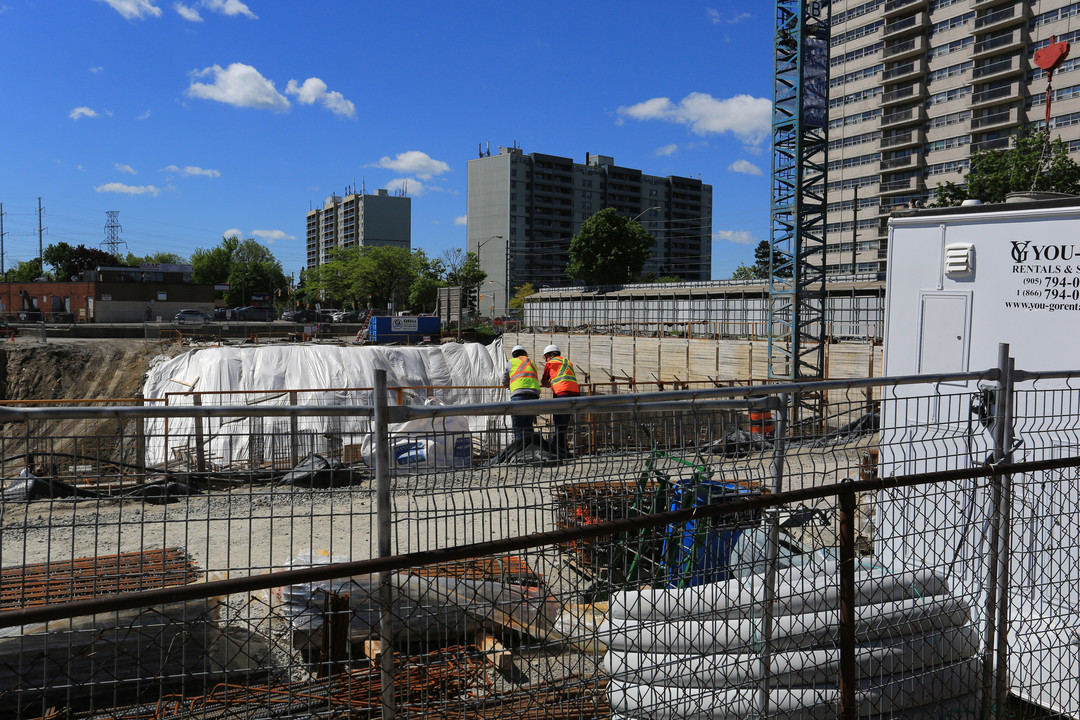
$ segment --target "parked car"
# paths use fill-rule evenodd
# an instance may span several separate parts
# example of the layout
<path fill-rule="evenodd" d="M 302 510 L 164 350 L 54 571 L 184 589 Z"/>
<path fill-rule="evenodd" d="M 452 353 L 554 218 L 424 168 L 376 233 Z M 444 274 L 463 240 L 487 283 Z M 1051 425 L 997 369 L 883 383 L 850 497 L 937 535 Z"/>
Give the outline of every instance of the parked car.
<path fill-rule="evenodd" d="M 200 324 L 213 321 L 211 316 L 201 311 L 193 309 L 181 309 L 174 317 L 174 321 L 178 323 L 193 324 Z"/>
<path fill-rule="evenodd" d="M 249 306 L 236 309 L 233 316 L 240 321 L 262 321 L 269 322 L 276 319 L 276 312 L 272 307 Z"/>
<path fill-rule="evenodd" d="M 345 311 L 339 311 L 333 314 L 332 321 L 336 323 L 354 323 L 358 321 L 359 312 L 347 310 Z"/>
<path fill-rule="evenodd" d="M 317 311 L 310 309 L 301 309 L 295 311 L 290 318 L 292 322 L 300 323 L 313 322 L 317 321 Z M 282 319 L 285 319 L 283 314 Z"/>
<path fill-rule="evenodd" d="M 229 315 L 230 308 L 219 307 L 221 308 L 215 308 L 213 315 L 214 320 L 220 321 L 224 321 L 228 319 Z"/>

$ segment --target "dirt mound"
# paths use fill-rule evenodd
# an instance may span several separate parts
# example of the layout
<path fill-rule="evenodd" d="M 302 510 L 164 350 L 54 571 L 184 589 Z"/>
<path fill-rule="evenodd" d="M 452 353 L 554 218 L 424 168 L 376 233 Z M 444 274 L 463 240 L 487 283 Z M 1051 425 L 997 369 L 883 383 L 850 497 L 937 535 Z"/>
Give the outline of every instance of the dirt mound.
<path fill-rule="evenodd" d="M 175 344 L 163 345 L 134 340 L 50 341 L 46 344 L 20 342 L 0 345 L 0 401 L 28 401 L 32 400 L 132 398 L 140 389 L 151 358 L 164 354 L 171 356 L 179 351 Z"/>

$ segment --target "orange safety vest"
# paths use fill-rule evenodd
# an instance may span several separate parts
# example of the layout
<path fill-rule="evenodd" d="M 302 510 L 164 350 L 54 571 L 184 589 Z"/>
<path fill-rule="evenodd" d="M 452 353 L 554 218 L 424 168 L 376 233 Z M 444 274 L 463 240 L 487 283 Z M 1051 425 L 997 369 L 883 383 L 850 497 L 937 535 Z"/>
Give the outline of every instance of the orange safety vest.
<path fill-rule="evenodd" d="M 559 395 L 571 392 L 577 394 L 580 390 L 572 363 L 566 358 L 558 356 L 547 363 L 546 369 L 550 380 L 551 389 L 555 395 Z"/>
<path fill-rule="evenodd" d="M 510 360 L 510 388 L 511 394 L 519 390 L 526 389 L 535 390 L 538 394 L 541 386 L 535 366 L 527 356 L 518 356 Z"/>

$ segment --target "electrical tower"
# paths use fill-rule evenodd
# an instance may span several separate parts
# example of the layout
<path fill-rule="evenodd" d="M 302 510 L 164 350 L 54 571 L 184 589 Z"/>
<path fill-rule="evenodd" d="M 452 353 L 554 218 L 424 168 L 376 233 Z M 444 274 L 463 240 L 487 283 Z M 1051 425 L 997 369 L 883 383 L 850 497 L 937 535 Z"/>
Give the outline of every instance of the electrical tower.
<path fill-rule="evenodd" d="M 119 238 L 119 233 L 122 229 L 118 220 L 118 215 L 119 211 L 106 211 L 107 217 L 107 221 L 104 228 L 105 232 L 105 239 L 101 244 L 104 250 L 120 260 L 124 259 L 120 254 L 120 246 L 124 245 L 126 251 L 126 242 Z"/>
<path fill-rule="evenodd" d="M 768 374 L 771 379 L 798 381 L 824 378 L 824 347 L 826 174 L 829 23 L 826 4 L 818 0 L 776 0 L 774 48 L 774 89 L 772 135 L 772 188 L 770 250 Z M 820 396 L 804 392 L 793 399 L 792 422 L 821 418 Z"/>

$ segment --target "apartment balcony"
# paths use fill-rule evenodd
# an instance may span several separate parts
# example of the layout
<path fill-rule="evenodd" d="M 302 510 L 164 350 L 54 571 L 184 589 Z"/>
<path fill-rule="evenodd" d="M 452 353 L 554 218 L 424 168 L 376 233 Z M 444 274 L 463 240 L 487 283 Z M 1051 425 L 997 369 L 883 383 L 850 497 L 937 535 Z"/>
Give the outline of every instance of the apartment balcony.
<path fill-rule="evenodd" d="M 1015 81 L 1006 85 L 973 93 L 971 97 L 970 106 L 973 109 L 1006 103 L 1015 100 L 1020 94 L 1019 84 Z"/>
<path fill-rule="evenodd" d="M 1006 137 L 998 137 L 984 140 L 977 142 L 973 142 L 970 146 L 970 153 L 983 151 L 1007 149 L 1010 143 L 1010 139 L 1007 135 Z"/>
<path fill-rule="evenodd" d="M 883 196 L 921 191 L 925 190 L 925 184 L 922 178 L 918 177 L 912 177 L 901 180 L 882 182 L 879 187 L 879 195 Z"/>
<path fill-rule="evenodd" d="M 978 10 L 984 10 L 992 8 L 996 6 L 1002 6 L 1011 2 L 1015 2 L 1015 0 L 975 0 L 972 4 L 973 9 Z"/>
<path fill-rule="evenodd" d="M 893 128 L 911 124 L 922 124 L 926 122 L 926 113 L 925 108 L 921 105 L 883 115 L 880 122 L 880 127 L 883 131 L 888 128 Z"/>
<path fill-rule="evenodd" d="M 983 82 L 1002 79 L 1011 75 L 1023 73 L 1025 69 L 1021 64 L 1019 54 L 991 59 L 991 61 L 975 67 L 973 71 L 973 80 Z"/>
<path fill-rule="evenodd" d="M 886 159 L 880 161 L 879 167 L 881 171 L 894 171 L 904 169 L 912 168 L 918 165 L 919 156 L 916 152 L 903 157 Z"/>
<path fill-rule="evenodd" d="M 921 57 L 917 57 L 910 61 L 887 66 L 883 72 L 882 77 L 882 83 L 897 83 L 922 77 L 927 73 L 927 64 L 925 58 Z"/>
<path fill-rule="evenodd" d="M 887 0 L 884 6 L 884 16 L 886 19 L 926 8 L 928 4 L 928 0 Z"/>
<path fill-rule="evenodd" d="M 979 42 L 973 46 L 972 57 L 976 59 L 995 54 L 1002 54 L 1008 51 L 1020 49 L 1026 43 L 1026 31 L 1022 28 L 1017 28 L 1006 34 Z"/>
<path fill-rule="evenodd" d="M 922 99 L 926 97 L 926 89 L 924 83 L 918 82 L 907 86 L 891 90 L 883 94 L 880 103 L 882 107 L 916 99 Z"/>
<path fill-rule="evenodd" d="M 1028 18 L 1028 4 L 1024 2 L 1017 2 L 1012 5 L 997 9 L 991 9 L 975 19 L 974 26 L 975 32 L 988 32 L 1002 29 L 1009 26 L 1025 22 Z"/>
<path fill-rule="evenodd" d="M 905 131 L 883 135 L 880 142 L 880 146 L 882 150 L 900 150 L 908 147 L 921 145 L 925 143 L 925 135 L 922 129 L 915 128 Z"/>
<path fill-rule="evenodd" d="M 887 61 L 896 61 L 919 55 L 926 51 L 927 44 L 925 36 L 916 36 L 905 40 L 886 45 L 883 52 L 883 58 Z"/>
<path fill-rule="evenodd" d="M 901 17 L 891 21 L 886 21 L 883 30 L 883 39 L 898 38 L 905 35 L 923 31 L 930 25 L 929 20 L 929 14 L 925 11 L 919 11 L 912 15 Z"/>
<path fill-rule="evenodd" d="M 970 122 L 970 127 L 972 131 L 984 131 L 992 129 L 1000 129 L 1019 125 L 1021 121 L 1019 108 L 1013 107 L 1005 109 L 994 110 L 977 117 L 973 117 Z"/>

